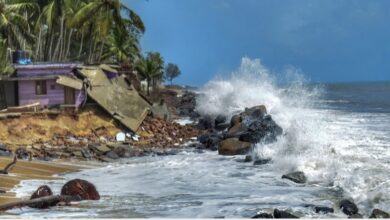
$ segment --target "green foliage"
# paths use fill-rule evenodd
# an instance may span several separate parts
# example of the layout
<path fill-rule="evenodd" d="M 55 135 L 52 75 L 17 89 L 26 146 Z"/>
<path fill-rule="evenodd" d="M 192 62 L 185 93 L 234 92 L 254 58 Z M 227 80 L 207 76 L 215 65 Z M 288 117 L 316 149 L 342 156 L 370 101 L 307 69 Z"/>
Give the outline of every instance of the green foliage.
<path fill-rule="evenodd" d="M 178 77 L 181 73 L 181 71 L 177 65 L 172 63 L 168 63 L 168 64 L 165 69 L 165 76 L 164 74 L 165 79 L 169 80 L 171 83 L 172 86 L 172 82 L 174 78 Z"/>
<path fill-rule="evenodd" d="M 136 65 L 136 69 L 138 73 L 141 77 L 147 81 L 147 94 L 150 95 L 150 91 L 149 89 L 151 81 L 161 79 L 163 75 L 164 65 L 164 61 L 159 52 L 149 52 L 146 57 L 141 57 L 138 61 Z"/>
<path fill-rule="evenodd" d="M 31 58 L 35 61 L 70 61 L 75 60 L 87 63 L 98 63 L 102 61 L 120 62 L 133 62 L 140 56 L 140 52 L 138 44 L 140 36 L 144 33 L 145 29 L 144 25 L 140 17 L 132 10 L 123 4 L 121 0 L 25 0 L 0 0 L 0 37 L 5 40 L 6 47 L 12 50 L 17 50 L 21 49 L 30 52 Z"/>
<path fill-rule="evenodd" d="M 10 65 L 9 58 L 7 52 L 7 47 L 6 40 L 2 39 L 0 39 L 0 75 L 8 75 L 12 73 L 13 73 L 13 69 Z"/>

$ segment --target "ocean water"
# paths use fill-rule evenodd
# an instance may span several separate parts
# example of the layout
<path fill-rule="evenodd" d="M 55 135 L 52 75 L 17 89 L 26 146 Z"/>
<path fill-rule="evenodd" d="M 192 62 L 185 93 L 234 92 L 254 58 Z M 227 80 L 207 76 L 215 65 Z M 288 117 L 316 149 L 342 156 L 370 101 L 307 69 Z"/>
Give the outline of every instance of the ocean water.
<path fill-rule="evenodd" d="M 37 210 L 26 208 L 9 211 L 5 217 L 64 217 L 68 218 L 109 217 L 117 218 L 124 217 L 250 217 L 259 212 L 270 212 L 275 208 L 284 209 L 303 217 L 346 217 L 338 208 L 338 202 L 343 198 L 353 199 L 358 206 L 360 213 L 367 217 L 374 207 L 390 212 L 390 82 L 339 83 L 331 84 L 311 84 L 293 70 L 282 73 L 274 74 L 264 67 L 258 59 L 243 58 L 241 66 L 227 78 L 216 78 L 201 88 L 197 108 L 201 113 L 231 115 L 253 105 L 264 104 L 276 122 L 284 128 L 284 134 L 271 144 L 258 143 L 252 155 L 258 158 L 271 158 L 271 163 L 259 166 L 243 162 L 243 156 L 220 156 L 215 152 L 206 151 L 202 153 L 186 150 L 176 155 L 125 159 L 107 166 L 65 175 L 64 180 L 48 181 L 25 181 L 15 189 L 19 197 L 28 197 L 39 185 L 48 184 L 58 193 L 62 185 L 68 180 L 75 178 L 83 178 L 95 184 L 102 197 L 101 201 L 85 201 L 71 207 L 56 207 L 49 210 Z M 296 184 L 280 178 L 283 174 L 298 170 L 304 172 L 308 178 L 307 184 Z M 313 205 L 335 207 L 335 213 L 325 214 L 316 214 L 313 209 Z"/>

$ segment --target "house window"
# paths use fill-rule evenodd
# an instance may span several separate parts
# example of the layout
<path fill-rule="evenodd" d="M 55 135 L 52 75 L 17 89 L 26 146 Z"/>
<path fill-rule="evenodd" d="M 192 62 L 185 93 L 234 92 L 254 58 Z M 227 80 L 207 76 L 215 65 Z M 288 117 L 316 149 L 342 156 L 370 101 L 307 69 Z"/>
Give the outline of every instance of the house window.
<path fill-rule="evenodd" d="M 46 84 L 46 80 L 39 80 L 35 82 L 35 89 L 36 95 L 46 95 L 47 93 Z"/>

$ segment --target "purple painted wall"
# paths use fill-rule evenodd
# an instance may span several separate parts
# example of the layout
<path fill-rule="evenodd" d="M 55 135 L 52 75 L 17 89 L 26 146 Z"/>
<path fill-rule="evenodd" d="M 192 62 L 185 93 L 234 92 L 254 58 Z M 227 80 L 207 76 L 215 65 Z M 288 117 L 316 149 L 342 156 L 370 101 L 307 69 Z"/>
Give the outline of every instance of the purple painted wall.
<path fill-rule="evenodd" d="M 35 81 L 19 81 L 19 105 L 24 105 L 31 104 L 36 102 L 40 102 L 42 107 L 59 104 L 63 104 L 64 102 L 64 90 L 63 86 L 56 84 L 55 80 L 47 80 L 46 89 L 47 87 L 47 94 L 45 95 L 36 95 L 35 86 Z M 52 87 L 54 84 L 54 90 Z"/>
<path fill-rule="evenodd" d="M 65 100 L 64 93 L 64 86 L 57 84 L 55 79 L 47 79 L 46 82 L 47 95 L 36 95 L 35 86 L 35 80 L 22 80 L 18 81 L 19 101 L 19 105 L 25 105 L 40 102 L 41 106 L 45 107 L 53 105 L 64 104 Z M 72 70 L 75 68 L 80 66 L 80 64 L 74 63 L 47 63 L 45 64 L 15 65 L 16 72 L 18 77 L 22 78 L 27 77 L 43 76 L 68 75 L 73 75 Z M 85 97 L 84 91 L 79 91 L 75 90 L 75 103 L 78 107 L 82 103 Z"/>
<path fill-rule="evenodd" d="M 35 81 L 19 81 L 19 105 L 26 105 L 35 103 L 40 101 L 41 107 L 45 107 L 53 105 L 64 104 L 65 99 L 64 96 L 64 86 L 57 84 L 55 80 L 46 80 L 47 95 L 36 95 L 35 86 Z M 79 106 L 83 101 L 85 96 L 83 91 L 76 90 L 75 95 L 76 105 Z"/>

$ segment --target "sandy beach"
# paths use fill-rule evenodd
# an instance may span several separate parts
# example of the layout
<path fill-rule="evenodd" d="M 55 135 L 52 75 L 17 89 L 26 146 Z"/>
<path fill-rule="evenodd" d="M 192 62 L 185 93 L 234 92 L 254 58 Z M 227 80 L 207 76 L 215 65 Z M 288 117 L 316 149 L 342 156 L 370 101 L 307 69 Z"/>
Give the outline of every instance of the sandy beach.
<path fill-rule="evenodd" d="M 0 204 L 17 200 L 14 193 L 8 191 L 13 188 L 17 185 L 24 180 L 30 180 L 37 179 L 41 180 L 54 179 L 61 178 L 54 175 L 59 175 L 64 174 L 70 172 L 74 172 L 86 167 L 81 165 L 75 166 L 67 164 L 64 161 L 48 162 L 28 161 L 18 160 L 16 164 L 11 171 L 9 175 L 0 175 L 0 191 L 6 191 L 6 193 L 0 194 Z M 12 161 L 12 158 L 8 157 L 0 157 L 0 167 L 4 167 Z"/>

